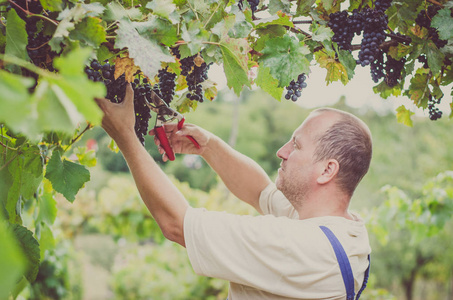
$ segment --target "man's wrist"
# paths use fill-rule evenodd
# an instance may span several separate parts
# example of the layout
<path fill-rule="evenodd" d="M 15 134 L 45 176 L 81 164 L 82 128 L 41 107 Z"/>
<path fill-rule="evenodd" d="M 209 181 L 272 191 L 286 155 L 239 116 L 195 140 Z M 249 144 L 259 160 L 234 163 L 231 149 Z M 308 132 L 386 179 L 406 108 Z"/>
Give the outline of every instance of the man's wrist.
<path fill-rule="evenodd" d="M 224 143 L 219 137 L 213 134 L 209 137 L 209 139 L 201 155 L 205 160 L 209 159 L 209 157 L 211 157 L 219 152 L 219 147 L 221 147 L 221 144 Z"/>
<path fill-rule="evenodd" d="M 134 131 L 132 130 L 128 130 L 130 131 L 125 131 L 113 137 L 112 137 L 117 145 L 120 149 L 121 150 L 125 149 L 125 147 L 130 146 L 130 145 L 138 142 L 139 144 L 139 141 Z"/>

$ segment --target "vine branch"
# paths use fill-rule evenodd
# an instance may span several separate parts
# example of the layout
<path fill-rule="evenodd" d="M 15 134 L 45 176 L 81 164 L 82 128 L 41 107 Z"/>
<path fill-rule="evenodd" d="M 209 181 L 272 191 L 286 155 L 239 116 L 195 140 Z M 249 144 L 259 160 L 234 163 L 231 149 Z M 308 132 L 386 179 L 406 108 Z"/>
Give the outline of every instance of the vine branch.
<path fill-rule="evenodd" d="M 87 123 L 87 125 L 83 131 L 79 133 L 76 137 L 72 139 L 64 151 L 65 152 L 81 137 L 84 133 L 93 127 L 94 126 L 90 123 Z"/>
<path fill-rule="evenodd" d="M 15 159 L 21 154 L 23 153 L 19 151 L 20 152 L 17 152 L 15 156 L 14 156 L 2 166 L 0 167 L 0 171 L 1 171 L 11 163 Z"/>
<path fill-rule="evenodd" d="M 312 24 L 313 21 L 311 20 L 302 20 L 298 21 L 292 21 L 293 24 Z"/>
<path fill-rule="evenodd" d="M 10 150 L 16 151 L 19 149 L 17 148 L 13 148 L 7 145 L 0 141 L 0 145 Z"/>
<path fill-rule="evenodd" d="M 443 5 L 437 1 L 435 0 L 426 0 L 429 2 L 436 5 L 443 7 Z"/>
<path fill-rule="evenodd" d="M 40 76 L 45 77 L 56 79 L 60 78 L 60 76 L 59 76 L 54 73 L 38 67 L 31 63 L 10 55 L 0 53 L 0 60 L 2 60 L 6 62 L 14 64 L 27 69 L 32 72 Z"/>

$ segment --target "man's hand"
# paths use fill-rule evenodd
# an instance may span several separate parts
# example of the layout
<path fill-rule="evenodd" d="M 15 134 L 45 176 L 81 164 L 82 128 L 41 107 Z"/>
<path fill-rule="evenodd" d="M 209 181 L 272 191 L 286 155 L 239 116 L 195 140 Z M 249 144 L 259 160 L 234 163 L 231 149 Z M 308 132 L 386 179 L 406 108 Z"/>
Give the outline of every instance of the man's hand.
<path fill-rule="evenodd" d="M 118 143 L 131 137 L 135 138 L 134 125 L 135 125 L 134 106 L 133 102 L 134 100 L 134 92 L 129 82 L 127 83 L 125 97 L 122 103 L 113 103 L 104 98 L 99 98 L 95 99 L 100 108 L 104 112 L 104 116 L 102 120 L 102 126 L 107 133 Z"/>
<path fill-rule="evenodd" d="M 209 142 L 212 136 L 211 133 L 195 125 L 186 123 L 181 130 L 177 130 L 177 126 L 176 122 L 171 124 L 165 124 L 164 128 L 165 128 L 169 142 L 172 148 L 175 153 L 189 154 L 193 154 L 202 155 L 206 149 Z M 154 141 L 157 146 L 159 151 L 162 155 L 162 160 L 165 162 L 169 159 L 164 150 L 160 145 L 160 142 L 156 136 L 155 136 Z M 191 136 L 197 141 L 200 146 L 199 150 L 195 146 L 186 136 Z M 149 132 L 150 135 L 155 135 L 154 129 Z"/>

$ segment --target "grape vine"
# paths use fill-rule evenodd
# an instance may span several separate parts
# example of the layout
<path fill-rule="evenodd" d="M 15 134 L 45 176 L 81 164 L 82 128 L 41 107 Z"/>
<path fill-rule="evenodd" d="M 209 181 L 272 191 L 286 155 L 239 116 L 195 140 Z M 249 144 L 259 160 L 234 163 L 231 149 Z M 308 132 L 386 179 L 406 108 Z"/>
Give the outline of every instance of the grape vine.
<path fill-rule="evenodd" d="M 238 97 L 245 88 L 260 88 L 279 101 L 283 99 L 311 101 L 303 98 L 308 76 L 316 65 L 326 70 L 326 84 L 340 80 L 345 85 L 356 76 L 356 68 L 370 68 L 371 78 L 363 79 L 376 82 L 373 91 L 386 99 L 392 96 L 405 96 L 417 107 L 425 110 L 430 120 L 453 116 L 441 110 L 453 101 L 449 90 L 453 81 L 453 34 L 450 27 L 453 22 L 452 4 L 446 0 L 415 1 L 409 0 L 332 1 L 328 0 L 310 1 L 209 1 L 189 0 L 185 1 L 144 0 L 139 3 L 94 0 L 90 1 L 46 0 L 4 0 L 0 5 L 0 180 L 3 184 L 0 189 L 0 213 L 9 229 L 13 228 L 17 239 L 24 238 L 32 251 L 26 280 L 33 281 L 37 271 L 40 252 L 36 245 L 41 241 L 31 231 L 46 230 L 31 226 L 29 231 L 22 223 L 20 208 L 26 203 L 46 203 L 52 205 L 51 200 L 57 192 L 72 202 L 78 192 L 90 178 L 85 158 L 89 152 L 78 148 L 76 157 L 74 145 L 88 130 L 101 123 L 102 113 L 93 99 L 104 96 L 114 102 L 123 101 L 126 83 L 131 83 L 134 89 L 137 137 L 143 144 L 151 114 L 143 103 L 153 90 L 170 106 L 182 113 L 188 113 L 217 97 L 217 85 L 208 76 L 212 71 L 223 72 L 226 84 Z M 401 105 L 397 110 L 398 122 L 412 125 L 411 110 Z M 50 231 L 54 220 L 47 215 L 45 220 L 34 220 Z M 14 277 L 12 287 L 19 277 Z"/>

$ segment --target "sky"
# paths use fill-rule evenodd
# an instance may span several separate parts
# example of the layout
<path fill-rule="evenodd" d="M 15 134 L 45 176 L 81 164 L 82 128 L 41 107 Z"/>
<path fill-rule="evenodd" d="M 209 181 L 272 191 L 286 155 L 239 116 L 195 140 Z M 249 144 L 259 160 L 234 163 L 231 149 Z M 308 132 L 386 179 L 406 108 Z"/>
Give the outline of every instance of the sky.
<path fill-rule="evenodd" d="M 402 105 L 416 114 L 416 116 L 423 116 L 428 117 L 428 111 L 417 108 L 416 106 L 407 96 L 391 97 L 384 99 L 373 92 L 373 88 L 376 84 L 372 81 L 369 66 L 365 67 L 357 66 L 355 70 L 355 74 L 352 80 L 348 82 L 346 86 L 339 82 L 333 82 L 326 86 L 325 77 L 328 71 L 313 65 L 306 81 L 307 85 L 296 104 L 306 108 L 310 108 L 333 105 L 343 96 L 345 96 L 347 104 L 352 107 L 359 108 L 371 108 L 376 111 L 384 113 L 390 111 L 395 112 L 396 108 Z M 215 64 L 210 67 L 208 75 L 210 79 L 217 83 L 218 91 L 227 88 L 223 67 Z M 443 111 L 444 117 L 450 114 L 451 93 L 451 85 L 443 88 L 444 96 L 443 101 L 438 105 L 439 109 Z M 409 84 L 409 78 L 407 78 L 405 83 Z"/>

